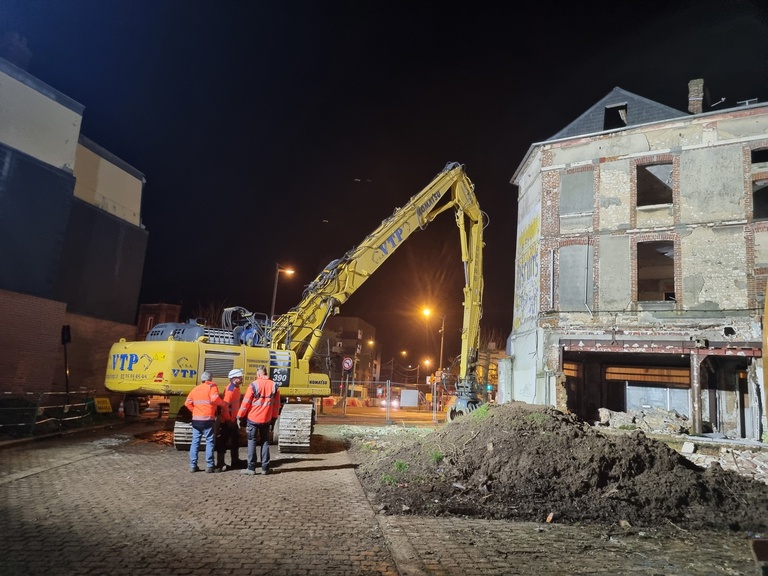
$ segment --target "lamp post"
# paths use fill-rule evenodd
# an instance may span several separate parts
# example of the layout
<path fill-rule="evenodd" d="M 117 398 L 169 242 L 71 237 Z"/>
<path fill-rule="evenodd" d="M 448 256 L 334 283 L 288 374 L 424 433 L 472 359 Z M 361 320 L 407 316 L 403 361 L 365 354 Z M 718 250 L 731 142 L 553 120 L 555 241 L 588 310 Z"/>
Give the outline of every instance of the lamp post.
<path fill-rule="evenodd" d="M 441 327 L 440 331 L 441 337 L 440 345 L 439 364 L 437 368 L 438 370 L 442 371 L 443 365 L 443 360 L 444 338 L 445 320 L 446 316 L 442 314 L 441 319 Z M 431 309 L 424 309 L 423 314 L 428 317 L 432 314 Z"/>
<path fill-rule="evenodd" d="M 444 341 L 445 319 L 445 314 L 442 317 L 442 322 L 440 331 L 441 335 L 440 351 L 439 358 L 439 363 L 438 370 L 443 371 L 443 353 Z"/>
<path fill-rule="evenodd" d="M 440 342 L 439 363 L 432 382 L 432 412 L 433 422 L 437 424 L 437 372 L 439 371 L 442 379 L 443 363 L 444 340 L 445 326 L 445 320 L 446 316 L 444 313 L 441 317 L 441 325 L 440 332 L 441 338 Z M 429 316 L 432 312 L 428 309 L 424 309 L 424 315 Z"/>
<path fill-rule="evenodd" d="M 288 276 L 294 273 L 293 269 L 283 267 L 278 263 L 276 263 L 276 269 L 274 285 L 273 290 L 272 302 L 270 312 L 270 324 L 272 324 L 275 313 L 276 298 L 279 278 L 280 272 L 285 272 Z"/>
<path fill-rule="evenodd" d="M 373 339 L 369 339 L 367 342 L 369 348 L 369 352 L 370 362 L 368 363 L 367 376 L 368 382 L 378 380 L 375 377 L 375 342 Z"/>

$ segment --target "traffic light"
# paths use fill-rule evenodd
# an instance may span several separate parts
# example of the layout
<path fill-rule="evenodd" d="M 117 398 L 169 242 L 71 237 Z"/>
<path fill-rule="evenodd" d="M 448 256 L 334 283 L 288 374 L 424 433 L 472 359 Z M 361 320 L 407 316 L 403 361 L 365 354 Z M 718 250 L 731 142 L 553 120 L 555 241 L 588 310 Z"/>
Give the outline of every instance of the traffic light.
<path fill-rule="evenodd" d="M 493 385 L 491 384 L 487 384 L 486 387 L 486 391 L 492 391 L 493 389 Z"/>

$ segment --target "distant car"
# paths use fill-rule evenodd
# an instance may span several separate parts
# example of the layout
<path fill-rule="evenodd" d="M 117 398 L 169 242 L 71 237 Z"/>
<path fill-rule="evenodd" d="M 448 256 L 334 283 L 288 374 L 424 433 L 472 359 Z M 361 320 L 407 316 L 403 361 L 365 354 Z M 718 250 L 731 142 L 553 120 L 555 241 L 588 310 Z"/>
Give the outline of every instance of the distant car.
<path fill-rule="evenodd" d="M 390 401 L 390 408 L 397 409 L 399 408 L 400 403 L 398 398 L 392 398 Z M 380 398 L 379 403 L 380 407 L 385 408 L 386 408 L 387 404 L 387 402 L 386 398 Z"/>

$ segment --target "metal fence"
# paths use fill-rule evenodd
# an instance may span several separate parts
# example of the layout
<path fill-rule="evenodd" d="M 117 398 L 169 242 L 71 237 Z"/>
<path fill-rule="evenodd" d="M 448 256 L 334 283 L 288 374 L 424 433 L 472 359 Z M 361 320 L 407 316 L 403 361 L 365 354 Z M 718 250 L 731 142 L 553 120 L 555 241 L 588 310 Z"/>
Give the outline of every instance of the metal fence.
<path fill-rule="evenodd" d="M 17 437 L 30 436 L 55 432 L 64 429 L 86 426 L 92 423 L 95 411 L 93 398 L 95 391 L 80 391 L 76 392 L 11 393 L 6 391 L 0 395 L 0 434 Z"/>
<path fill-rule="evenodd" d="M 421 410 L 431 410 L 433 393 L 435 395 L 439 406 L 443 397 L 450 395 L 449 391 L 445 390 L 439 385 L 434 387 L 425 383 L 407 383 L 387 381 L 369 381 L 365 382 L 348 380 L 331 380 L 332 397 L 337 398 L 343 398 L 346 385 L 346 398 L 354 399 L 363 406 L 384 406 L 388 405 L 406 409 Z"/>

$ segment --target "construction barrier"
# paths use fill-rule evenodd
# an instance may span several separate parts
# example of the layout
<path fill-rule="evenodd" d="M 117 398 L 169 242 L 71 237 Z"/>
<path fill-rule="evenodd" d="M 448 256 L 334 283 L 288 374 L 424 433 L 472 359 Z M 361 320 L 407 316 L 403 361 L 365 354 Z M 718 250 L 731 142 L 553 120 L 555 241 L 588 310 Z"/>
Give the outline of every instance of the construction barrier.
<path fill-rule="evenodd" d="M 79 391 L 75 392 L 14 393 L 8 392 L 0 393 L 0 433 L 19 437 L 56 432 L 63 429 L 89 425 L 92 421 L 95 410 L 93 397 L 95 391 Z"/>

